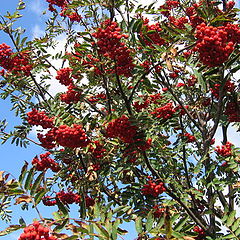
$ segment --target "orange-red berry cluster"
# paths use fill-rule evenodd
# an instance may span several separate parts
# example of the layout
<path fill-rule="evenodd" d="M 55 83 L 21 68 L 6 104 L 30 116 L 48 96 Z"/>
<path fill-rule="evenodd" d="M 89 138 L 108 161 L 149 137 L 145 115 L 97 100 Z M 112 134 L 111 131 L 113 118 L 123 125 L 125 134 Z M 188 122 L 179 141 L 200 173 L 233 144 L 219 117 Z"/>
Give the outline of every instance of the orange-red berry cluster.
<path fill-rule="evenodd" d="M 57 71 L 57 74 L 56 79 L 59 80 L 60 83 L 66 86 L 67 86 L 73 83 L 73 79 L 71 77 L 72 69 L 68 67 L 67 68 L 63 68 Z"/>
<path fill-rule="evenodd" d="M 52 128 L 54 126 L 53 123 L 54 118 L 50 118 L 47 116 L 45 111 L 39 111 L 35 108 L 31 110 L 33 111 L 28 112 L 27 115 L 28 116 L 27 119 L 28 123 L 33 126 L 43 126 L 41 127 L 45 129 L 49 128 Z"/>
<path fill-rule="evenodd" d="M 202 63 L 211 67 L 218 66 L 222 64 L 228 60 L 229 55 L 233 52 L 234 48 L 234 44 L 240 41 L 240 30 L 239 26 L 234 24 L 230 24 L 230 23 L 225 26 L 214 27 L 212 26 L 208 26 L 204 22 L 197 26 L 197 29 L 195 37 L 197 38 L 197 42 L 195 48 L 194 46 L 193 51 L 198 51 L 200 59 Z"/>
<path fill-rule="evenodd" d="M 32 164 L 35 165 L 36 170 L 40 171 L 44 171 L 48 169 L 49 168 L 54 172 L 58 172 L 60 169 L 60 167 L 58 163 L 57 163 L 51 158 L 48 156 L 52 153 L 49 152 L 47 152 L 43 154 L 40 154 L 40 160 L 37 155 L 32 161 Z"/>
<path fill-rule="evenodd" d="M 4 43 L 2 44 L 0 44 L 0 66 L 8 72 L 15 74 L 23 73 L 24 75 L 29 76 L 31 72 L 32 68 L 32 66 L 29 62 L 29 54 L 28 56 L 27 52 L 21 52 L 17 54 L 12 51 L 11 47 Z"/>
<path fill-rule="evenodd" d="M 133 125 L 127 116 L 124 115 L 119 118 L 115 119 L 109 123 L 106 129 L 107 136 L 111 138 L 120 138 L 123 142 L 127 143 L 131 143 L 134 142 L 134 138 L 136 135 L 137 131 L 137 127 Z"/>
<path fill-rule="evenodd" d="M 151 112 L 151 114 L 158 118 L 164 119 L 166 120 L 172 117 L 173 117 L 173 116 L 176 111 L 172 103 L 170 102 L 163 106 L 155 109 L 155 110 Z"/>
<path fill-rule="evenodd" d="M 50 234 L 50 229 L 41 225 L 38 221 L 34 221 L 33 224 L 30 225 L 24 228 L 24 233 L 22 233 L 18 239 L 19 240 L 58 240 L 58 239 Z"/>
<path fill-rule="evenodd" d="M 161 46 L 162 45 L 166 43 L 166 42 L 161 36 L 162 28 L 161 28 L 159 23 L 151 24 L 149 24 L 149 19 L 146 18 L 142 21 L 144 21 L 141 33 L 140 34 L 142 38 L 146 45 L 151 46 L 154 44 Z"/>
<path fill-rule="evenodd" d="M 219 98 L 220 88 L 221 85 L 217 83 L 215 84 L 214 84 L 213 88 L 210 88 L 210 90 L 213 96 L 218 99 Z M 229 80 L 227 80 L 223 89 L 225 91 L 223 92 L 228 92 L 230 93 L 234 91 L 235 87 L 234 83 L 233 83 Z"/>
<path fill-rule="evenodd" d="M 66 125 L 62 125 L 55 129 L 55 139 L 58 144 L 64 147 L 74 148 L 77 147 L 85 147 L 89 144 L 89 140 L 86 134 L 81 125 L 74 124 L 73 127 L 70 127 Z"/>
<path fill-rule="evenodd" d="M 130 49 L 122 42 L 121 41 L 122 38 L 128 38 L 127 34 L 122 34 L 121 32 L 121 28 L 119 28 L 117 23 L 115 22 L 111 22 L 110 20 L 106 20 L 102 25 L 102 28 L 98 28 L 96 32 L 92 34 L 93 37 L 97 39 L 96 46 L 97 44 L 99 54 L 103 55 L 106 57 L 108 57 L 115 62 L 116 66 L 115 65 L 115 69 L 111 69 L 112 73 L 116 73 L 118 75 L 123 75 L 127 77 L 129 77 L 132 75 L 132 71 L 134 67 L 132 55 L 131 57 L 130 53 Z"/>
<path fill-rule="evenodd" d="M 151 196 L 155 198 L 157 197 L 165 191 L 166 191 L 165 186 L 164 188 L 164 183 L 162 182 L 158 182 L 151 180 L 150 180 L 146 183 L 148 184 L 145 184 L 141 190 L 142 194 L 146 196 Z"/>
<path fill-rule="evenodd" d="M 232 155 L 232 148 L 233 144 L 229 142 L 225 143 L 227 144 L 221 146 L 217 146 L 215 150 L 217 154 L 223 156 L 223 157 L 227 157 Z"/>
<path fill-rule="evenodd" d="M 65 102 L 67 104 L 76 103 L 80 100 L 81 96 L 81 92 L 79 91 L 73 90 L 77 87 L 72 84 L 71 83 L 68 87 L 68 89 L 65 93 L 61 94 L 60 98 L 62 102 Z"/>
<path fill-rule="evenodd" d="M 228 121 L 231 122 L 240 122 L 240 107 L 238 103 L 239 102 L 231 101 L 233 102 L 228 102 L 226 106 L 226 110 L 225 110 L 224 114 L 228 116 Z"/>
<path fill-rule="evenodd" d="M 90 142 L 86 134 L 81 125 L 75 124 L 71 127 L 70 127 L 66 125 L 61 125 L 58 127 L 53 128 L 49 130 L 46 134 L 42 134 L 38 133 L 38 138 L 41 143 L 42 146 L 47 149 L 51 149 L 55 147 L 58 143 L 60 146 L 72 148 L 79 147 L 86 147 Z"/>

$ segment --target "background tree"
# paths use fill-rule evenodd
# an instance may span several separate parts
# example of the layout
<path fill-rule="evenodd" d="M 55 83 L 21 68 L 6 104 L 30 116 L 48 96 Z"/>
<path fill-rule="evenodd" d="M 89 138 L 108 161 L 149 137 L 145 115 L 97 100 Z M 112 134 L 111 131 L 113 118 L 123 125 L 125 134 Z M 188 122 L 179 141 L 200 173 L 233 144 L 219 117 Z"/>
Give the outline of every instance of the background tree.
<path fill-rule="evenodd" d="M 12 179 L 6 172 L 1 172 L 1 218 L 9 220 L 8 205 L 10 198 L 23 207 L 33 206 L 39 214 L 39 219 L 28 226 L 23 221 L 0 232 L 2 236 L 20 228 L 25 228 L 18 240 L 33 239 L 116 239 L 127 233 L 119 226 L 124 222 L 134 221 L 139 239 L 240 239 L 240 220 L 235 213 L 239 203 L 239 149 L 228 141 L 228 127 L 232 122 L 239 129 L 240 114 L 238 86 L 240 80 L 235 76 L 239 69 L 239 53 L 240 31 L 234 2 L 192 1 L 167 1 L 161 4 L 155 2 L 146 6 L 137 6 L 137 2 L 114 0 L 109 1 L 47 0 L 52 15 L 46 23 L 45 36 L 28 41 L 14 25 L 25 5 L 23 1 L 19 2 L 16 12 L 1 18 L 1 30 L 11 38 L 13 46 L 2 43 L 0 47 L 1 85 L 1 98 L 11 98 L 13 109 L 22 119 L 22 124 L 9 133 L 5 132 L 6 121 L 2 121 L 1 132 L 4 143 L 10 138 L 18 145 L 25 147 L 32 142 L 42 147 L 46 152 L 33 157 L 31 164 L 24 164 L 18 179 Z M 48 91 L 53 77 L 66 87 L 66 92 L 53 95 Z M 38 208 L 39 203 L 48 207 L 56 205 L 58 210 L 53 213 L 53 218 L 44 218 Z M 214 138 L 218 127 L 222 128 L 222 146 L 214 146 Z M 66 38 L 66 44 L 59 54 L 57 47 L 57 37 L 63 34 Z M 29 133 L 37 125 L 37 141 L 29 138 Z M 73 203 L 78 210 L 78 215 L 73 217 L 70 208 Z M 52 62 L 54 58 L 62 62 L 61 68 L 56 68 Z M 56 48 L 56 54 L 48 54 L 49 48 Z"/>

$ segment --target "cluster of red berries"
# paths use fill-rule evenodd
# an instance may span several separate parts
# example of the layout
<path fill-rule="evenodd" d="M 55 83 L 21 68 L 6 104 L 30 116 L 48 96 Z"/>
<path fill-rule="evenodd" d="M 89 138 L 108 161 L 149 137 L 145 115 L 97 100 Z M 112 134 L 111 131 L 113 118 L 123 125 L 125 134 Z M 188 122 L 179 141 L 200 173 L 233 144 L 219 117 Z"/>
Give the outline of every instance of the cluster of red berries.
<path fill-rule="evenodd" d="M 89 140 L 86 134 L 81 125 L 73 124 L 73 127 L 70 127 L 66 125 L 62 125 L 55 129 L 54 134 L 55 132 L 55 139 L 58 144 L 64 147 L 74 148 L 79 147 L 85 147 L 89 144 Z"/>
<path fill-rule="evenodd" d="M 194 232 L 198 233 L 198 236 L 195 237 L 196 240 L 204 240 L 206 236 L 206 235 L 205 231 L 201 228 L 197 226 L 196 225 L 193 229 Z"/>
<path fill-rule="evenodd" d="M 214 26 L 208 26 L 204 23 L 197 26 L 197 30 L 195 36 L 197 40 L 196 46 L 193 49 L 193 51 L 198 51 L 200 59 L 202 63 L 211 67 L 218 66 L 222 64 L 228 60 L 229 55 L 233 52 L 234 48 L 234 44 L 239 41 L 240 35 L 240 29 L 238 25 L 230 24 L 225 25 L 227 26 L 212 27 Z"/>
<path fill-rule="evenodd" d="M 196 141 L 196 140 L 195 136 L 192 135 L 188 133 L 184 133 L 183 135 L 186 140 L 187 143 L 191 143 Z"/>
<path fill-rule="evenodd" d="M 139 112 L 143 109 L 145 109 L 151 104 L 159 104 L 159 100 L 160 100 L 164 97 L 159 93 L 155 94 L 152 94 L 148 96 L 145 95 L 141 96 L 143 100 L 144 101 L 137 101 L 133 103 L 133 105 L 137 112 Z"/>
<path fill-rule="evenodd" d="M 88 101 L 92 103 L 95 103 L 101 100 L 105 100 L 106 98 L 106 94 L 102 93 L 98 93 L 100 94 L 97 94 L 93 96 L 87 98 Z"/>
<path fill-rule="evenodd" d="M 119 28 L 117 23 L 109 20 L 107 20 L 102 23 L 102 28 L 98 28 L 96 32 L 92 34 L 93 37 L 97 39 L 97 41 L 96 46 L 97 44 L 99 54 L 104 55 L 104 56 L 109 58 L 114 61 L 116 65 L 113 71 L 111 68 L 112 73 L 116 73 L 118 75 L 123 75 L 127 77 L 129 77 L 132 75 L 132 71 L 134 67 L 133 60 L 133 59 L 130 54 L 131 51 L 125 45 L 121 40 L 123 38 L 127 38 L 129 37 L 125 34 L 121 34 L 121 29 Z"/>
<path fill-rule="evenodd" d="M 63 68 L 57 71 L 57 74 L 56 79 L 59 80 L 60 83 L 66 86 L 70 86 L 68 85 L 72 84 L 73 80 L 71 77 L 71 74 L 73 70 L 74 69 L 72 69 L 68 67 L 67 68 Z"/>
<path fill-rule="evenodd" d="M 169 17 L 170 15 L 170 11 L 174 8 L 178 7 L 179 6 L 179 2 L 177 1 L 171 0 L 167 0 L 164 5 L 162 5 L 159 7 L 161 11 L 161 14 L 165 16 L 165 17 Z"/>
<path fill-rule="evenodd" d="M 166 191 L 165 186 L 164 188 L 164 183 L 162 182 L 158 182 L 151 180 L 150 180 L 146 183 L 148 184 L 145 184 L 141 190 L 142 194 L 146 196 L 151 196 L 155 198 L 156 198 L 165 191 Z"/>
<path fill-rule="evenodd" d="M 56 195 L 57 198 L 61 200 L 61 202 L 65 203 L 63 204 L 68 204 L 79 203 L 81 199 L 81 196 L 78 194 L 71 192 L 72 191 L 66 192 L 62 190 L 63 191 L 58 192 Z"/>
<path fill-rule="evenodd" d="M 240 110 L 239 103 L 235 101 L 231 101 L 227 103 L 225 112 L 223 113 L 228 116 L 228 121 L 231 122 L 240 122 Z"/>
<path fill-rule="evenodd" d="M 31 110 L 33 111 L 27 113 L 27 120 L 30 125 L 35 126 L 33 125 L 39 126 L 43 126 L 41 127 L 45 129 L 49 128 L 52 128 L 54 126 L 53 123 L 54 118 L 50 118 L 47 116 L 45 111 L 39 111 L 35 108 Z"/>
<path fill-rule="evenodd" d="M 138 101 L 134 102 L 133 105 L 136 111 L 139 112 L 144 109 L 145 109 L 149 106 L 150 102 L 150 101 L 148 98 L 143 101 L 142 102 Z"/>
<path fill-rule="evenodd" d="M 11 47 L 4 43 L 2 44 L 0 44 L 0 66 L 5 69 L 5 70 L 14 74 L 18 74 L 22 72 L 23 73 L 27 76 L 29 76 L 31 72 L 32 68 L 32 66 L 29 62 L 29 54 L 26 52 L 21 52 L 17 54 L 12 51 Z"/>
<path fill-rule="evenodd" d="M 59 7 L 65 7 L 67 3 L 67 1 L 65 0 L 46 0 L 49 4 L 58 6 Z"/>
<path fill-rule="evenodd" d="M 159 23 L 151 24 L 149 24 L 149 19 L 145 18 L 143 21 L 142 31 L 140 33 L 141 36 L 146 45 L 151 46 L 154 44 L 161 46 L 162 45 L 166 43 L 166 42 L 161 36 L 162 28 L 161 28 Z M 145 36 L 146 34 L 146 38 Z"/>
<path fill-rule="evenodd" d="M 176 18 L 172 16 L 169 16 L 168 19 L 171 24 L 175 27 L 179 29 L 184 29 L 186 28 L 185 25 L 189 21 L 187 17 L 184 17 Z"/>
<path fill-rule="evenodd" d="M 90 206 L 94 206 L 95 202 L 96 201 L 92 198 L 88 196 L 85 196 L 85 204 L 87 208 L 92 207 Z"/>
<path fill-rule="evenodd" d="M 225 143 L 227 144 L 221 146 L 217 146 L 215 150 L 217 154 L 223 156 L 223 157 L 227 157 L 232 155 L 232 148 L 233 144 L 229 142 Z"/>
<path fill-rule="evenodd" d="M 38 133 L 37 136 L 39 140 L 41 143 L 41 145 L 43 148 L 50 149 L 54 148 L 56 146 L 55 139 L 55 134 L 54 129 L 55 128 L 51 129 L 45 134 Z"/>
<path fill-rule="evenodd" d="M 153 111 L 152 110 L 151 114 L 158 118 L 160 118 L 166 120 L 172 117 L 174 116 L 172 115 L 176 112 L 175 108 L 174 108 L 172 103 L 167 103 L 167 104 L 161 107 L 157 108 Z"/>
<path fill-rule="evenodd" d="M 49 152 L 44 153 L 46 154 L 40 154 L 40 160 L 37 155 L 32 161 L 32 164 L 35 165 L 36 170 L 39 171 L 44 171 L 48 169 L 49 168 L 54 172 L 58 172 L 60 169 L 60 167 L 58 163 L 57 163 L 51 158 L 48 156 L 52 153 Z"/>
<path fill-rule="evenodd" d="M 111 138 L 120 138 L 123 142 L 127 143 L 131 143 L 134 142 L 134 137 L 136 136 L 137 132 L 137 127 L 133 125 L 132 124 L 130 120 L 127 116 L 124 115 L 119 118 L 115 119 L 112 121 L 108 123 L 106 130 L 107 136 Z"/>
<path fill-rule="evenodd" d="M 152 208 L 154 209 L 153 214 L 155 218 L 159 218 L 162 217 L 165 211 L 165 208 L 163 207 L 159 207 L 159 205 L 156 205 Z"/>
<path fill-rule="evenodd" d="M 57 204 L 57 203 L 56 199 L 49 196 L 46 196 L 42 198 L 42 201 L 45 206 L 53 206 Z"/>
<path fill-rule="evenodd" d="M 18 239 L 19 240 L 58 240 L 58 239 L 50 234 L 50 229 L 41 225 L 38 221 L 34 221 L 33 224 L 29 225 L 28 226 L 24 228 L 24 233 L 22 233 Z"/>
<path fill-rule="evenodd" d="M 71 83 L 68 87 L 68 89 L 66 93 L 61 94 L 60 98 L 62 102 L 65 102 L 67 104 L 76 103 L 80 100 L 81 94 L 81 92 L 79 91 L 73 90 L 77 87 L 72 84 Z"/>
<path fill-rule="evenodd" d="M 102 145 L 99 141 L 94 141 L 93 144 L 91 144 L 89 148 L 89 152 L 91 152 L 91 153 L 93 157 L 93 158 L 98 159 L 103 158 L 106 151 L 107 150 L 103 147 L 103 143 Z"/>
<path fill-rule="evenodd" d="M 51 149 L 55 147 L 57 142 L 60 146 L 72 148 L 81 147 L 86 147 L 90 142 L 86 134 L 81 125 L 75 124 L 71 127 L 70 127 L 66 125 L 61 125 L 61 126 L 50 129 L 46 134 L 40 134 L 39 132 L 37 136 L 42 146 L 47 149 Z"/>
<path fill-rule="evenodd" d="M 71 11 L 71 10 L 66 8 L 65 6 L 60 13 L 60 16 L 67 17 L 69 18 L 71 22 L 80 22 L 82 18 L 82 16 L 77 13 L 79 12 L 75 11 Z"/>
<path fill-rule="evenodd" d="M 225 84 L 223 89 L 225 93 L 226 92 L 230 93 L 233 92 L 235 90 L 235 86 L 234 83 L 233 83 L 229 80 L 227 80 Z M 217 99 L 219 98 L 220 87 L 221 85 L 217 83 L 215 84 L 214 84 L 213 88 L 210 88 L 210 90 L 213 96 Z"/>

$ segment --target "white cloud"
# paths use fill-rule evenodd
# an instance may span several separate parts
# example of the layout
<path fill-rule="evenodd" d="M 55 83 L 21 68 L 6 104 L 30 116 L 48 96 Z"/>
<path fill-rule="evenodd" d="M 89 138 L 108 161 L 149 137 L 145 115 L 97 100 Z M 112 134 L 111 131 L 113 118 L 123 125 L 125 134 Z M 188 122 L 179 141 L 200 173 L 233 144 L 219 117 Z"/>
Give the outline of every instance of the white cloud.
<path fill-rule="evenodd" d="M 45 33 L 43 29 L 41 29 L 40 25 L 36 24 L 32 30 L 32 38 L 39 38 L 45 35 L 43 34 Z"/>
<path fill-rule="evenodd" d="M 31 11 L 35 13 L 36 15 L 41 16 L 43 11 L 45 10 L 45 8 L 42 0 L 35 0 L 31 2 L 30 7 Z"/>

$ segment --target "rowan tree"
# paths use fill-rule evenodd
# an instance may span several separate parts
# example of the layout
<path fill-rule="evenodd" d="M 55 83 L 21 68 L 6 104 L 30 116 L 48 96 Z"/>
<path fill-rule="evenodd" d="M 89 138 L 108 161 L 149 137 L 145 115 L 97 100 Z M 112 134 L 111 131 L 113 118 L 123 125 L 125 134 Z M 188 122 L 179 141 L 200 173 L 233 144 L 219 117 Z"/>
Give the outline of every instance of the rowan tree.
<path fill-rule="evenodd" d="M 1 99 L 10 98 L 15 112 L 23 122 L 11 132 L 5 132 L 6 120 L 1 122 L 1 135 L 3 142 L 11 138 L 13 143 L 27 148 L 28 144 L 38 144 L 40 150 L 23 167 L 17 179 L 2 171 L 0 176 L 1 219 L 10 220 L 8 204 L 10 199 L 23 207 L 32 206 L 39 213 L 39 218 L 27 225 L 22 221 L 0 232 L 1 236 L 22 228 L 23 232 L 18 240 L 45 239 L 121 239 L 126 232 L 121 225 L 134 223 L 139 239 L 240 239 L 240 219 L 235 212 L 239 205 L 239 173 L 240 151 L 229 140 L 229 126 L 234 124 L 236 132 L 240 125 L 239 84 L 239 57 L 240 29 L 237 10 L 233 1 L 187 0 L 170 0 L 143 5 L 131 0 L 45 0 L 50 5 L 46 11 L 50 14 L 44 36 L 30 40 L 24 38 L 17 21 L 26 4 L 20 0 L 16 11 L 1 18 L 1 33 L 7 34 L 12 42 L 11 46 L 0 43 L 1 89 Z M 48 88 L 57 82 L 66 87 L 66 92 L 51 94 Z M 38 209 L 40 204 L 51 210 L 55 207 L 52 218 L 45 218 Z M 222 144 L 216 147 L 215 136 L 218 129 L 222 130 Z M 62 49 L 58 49 L 58 36 L 65 36 L 65 44 Z M 78 217 L 72 217 L 71 204 L 78 212 Z M 54 59 L 61 63 L 61 68 L 54 66 Z M 36 140 L 30 138 L 34 128 L 36 133 Z M 54 48 L 54 53 L 48 53 Z"/>

